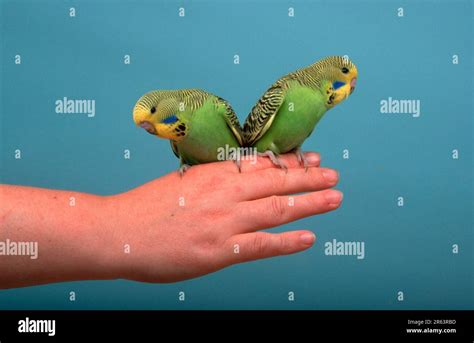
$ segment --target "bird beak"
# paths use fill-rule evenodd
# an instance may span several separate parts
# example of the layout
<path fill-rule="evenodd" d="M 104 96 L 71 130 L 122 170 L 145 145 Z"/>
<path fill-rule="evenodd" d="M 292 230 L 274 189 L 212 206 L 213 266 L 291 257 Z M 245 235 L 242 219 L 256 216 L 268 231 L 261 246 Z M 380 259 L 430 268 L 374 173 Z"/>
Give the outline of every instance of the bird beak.
<path fill-rule="evenodd" d="M 139 126 L 147 131 L 147 132 L 151 134 L 156 135 L 156 130 L 154 126 L 149 122 L 148 121 L 144 121 L 140 123 Z"/>
<path fill-rule="evenodd" d="M 351 80 L 350 87 L 350 93 L 351 95 L 354 90 L 356 85 L 357 78 L 355 77 Z"/>

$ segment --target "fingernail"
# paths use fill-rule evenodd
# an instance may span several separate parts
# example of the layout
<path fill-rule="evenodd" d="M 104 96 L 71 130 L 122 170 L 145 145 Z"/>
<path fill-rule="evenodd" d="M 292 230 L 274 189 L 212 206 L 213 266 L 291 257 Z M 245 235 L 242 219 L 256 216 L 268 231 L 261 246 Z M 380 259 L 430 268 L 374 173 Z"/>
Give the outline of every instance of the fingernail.
<path fill-rule="evenodd" d="M 320 155 L 316 153 L 307 153 L 306 152 L 305 157 L 307 161 L 310 165 L 318 165 L 320 161 Z"/>
<path fill-rule="evenodd" d="M 325 197 L 329 204 L 332 205 L 339 205 L 343 198 L 343 196 L 342 192 L 335 190 L 330 190 L 326 192 Z"/>
<path fill-rule="evenodd" d="M 335 183 L 338 181 L 339 177 L 337 171 L 331 169 L 327 169 L 323 171 L 323 176 L 327 181 L 331 183 Z"/>
<path fill-rule="evenodd" d="M 308 245 L 312 245 L 315 241 L 316 238 L 314 234 L 312 233 L 305 233 L 300 236 L 300 240 L 303 244 Z"/>

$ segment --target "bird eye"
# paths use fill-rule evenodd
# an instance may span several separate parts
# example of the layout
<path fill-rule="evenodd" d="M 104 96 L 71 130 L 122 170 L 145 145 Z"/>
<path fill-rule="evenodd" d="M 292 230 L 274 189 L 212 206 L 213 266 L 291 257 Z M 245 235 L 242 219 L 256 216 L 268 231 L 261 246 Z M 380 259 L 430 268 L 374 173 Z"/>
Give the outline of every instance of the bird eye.
<path fill-rule="evenodd" d="M 347 74 L 349 71 L 349 69 L 345 67 L 344 67 L 341 69 L 342 73 Z"/>
<path fill-rule="evenodd" d="M 151 110 L 151 112 L 152 114 L 156 112 L 156 107 L 152 107 Z"/>

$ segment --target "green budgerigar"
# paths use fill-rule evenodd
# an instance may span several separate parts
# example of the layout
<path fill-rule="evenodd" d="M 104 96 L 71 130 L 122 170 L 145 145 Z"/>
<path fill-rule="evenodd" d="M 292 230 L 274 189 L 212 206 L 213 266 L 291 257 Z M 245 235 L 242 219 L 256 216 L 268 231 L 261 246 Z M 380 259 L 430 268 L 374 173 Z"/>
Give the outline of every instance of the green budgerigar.
<path fill-rule="evenodd" d="M 301 164 L 307 168 L 307 163 L 301 150 L 301 146 L 305 140 L 312 132 L 325 112 L 347 98 L 355 88 L 357 77 L 357 68 L 348 58 L 339 56 L 329 56 L 309 66 L 291 73 L 279 79 L 266 91 L 253 108 L 246 120 L 243 127 L 243 134 L 246 145 L 257 149 L 260 155 L 268 156 L 276 166 L 287 168 L 279 159 L 277 155 L 292 151 L 296 153 Z"/>
<path fill-rule="evenodd" d="M 222 150 L 240 149 L 243 141 L 241 128 L 237 116 L 228 102 L 221 98 L 205 91 L 197 89 L 185 89 L 181 90 L 157 90 L 146 93 L 137 102 L 133 110 L 133 119 L 135 123 L 151 134 L 170 140 L 172 150 L 180 160 L 180 171 L 181 175 L 191 165 L 218 161 Z"/>

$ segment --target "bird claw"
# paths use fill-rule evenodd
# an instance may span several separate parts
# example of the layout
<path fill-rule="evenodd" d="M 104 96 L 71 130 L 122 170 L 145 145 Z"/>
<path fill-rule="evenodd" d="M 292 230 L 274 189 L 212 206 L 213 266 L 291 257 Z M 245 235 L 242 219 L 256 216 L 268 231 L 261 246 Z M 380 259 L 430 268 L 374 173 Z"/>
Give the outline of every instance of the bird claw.
<path fill-rule="evenodd" d="M 274 165 L 280 168 L 285 170 L 285 172 L 288 172 L 288 167 L 270 150 L 268 150 L 266 151 L 262 153 L 260 153 L 259 151 L 258 156 L 263 157 L 268 157 Z"/>
<path fill-rule="evenodd" d="M 233 152 L 230 158 L 236 165 L 238 169 L 239 173 L 241 173 L 241 159 L 242 153 L 240 150 L 239 153 Z M 237 149 L 241 150 L 241 148 L 239 148 Z"/>
<path fill-rule="evenodd" d="M 181 178 L 182 177 L 183 177 L 185 172 L 191 168 L 191 166 L 187 164 L 182 164 L 179 169 L 178 171 Z"/>
<path fill-rule="evenodd" d="M 297 159 L 300 165 L 304 167 L 306 173 L 308 169 L 308 162 L 301 148 L 297 147 L 299 148 L 294 149 L 294 151 L 295 155 L 296 153 Z"/>

